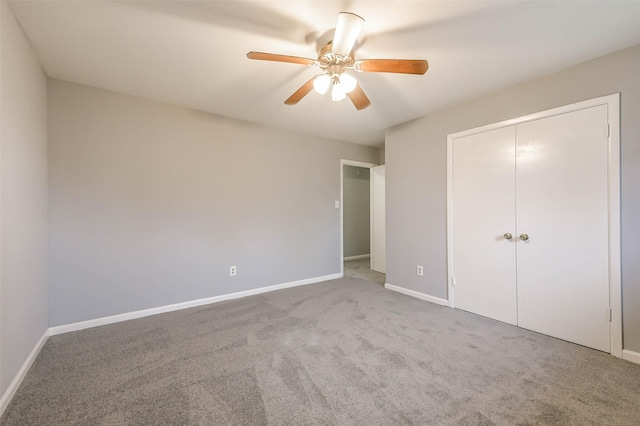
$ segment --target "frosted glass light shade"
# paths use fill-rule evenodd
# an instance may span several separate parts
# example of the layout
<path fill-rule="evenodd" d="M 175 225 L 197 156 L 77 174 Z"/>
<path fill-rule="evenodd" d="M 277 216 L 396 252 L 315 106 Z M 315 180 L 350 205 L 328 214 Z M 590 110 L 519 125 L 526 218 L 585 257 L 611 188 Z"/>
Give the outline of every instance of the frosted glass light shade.
<path fill-rule="evenodd" d="M 331 82 L 331 78 L 326 74 L 324 74 L 317 77 L 316 77 L 313 83 L 314 88 L 317 93 L 321 94 L 325 94 L 327 91 Z"/>
<path fill-rule="evenodd" d="M 332 100 L 335 101 L 340 101 L 346 98 L 346 95 L 342 86 L 339 82 L 335 82 L 333 83 L 332 92 Z"/>
<path fill-rule="evenodd" d="M 333 52 L 342 56 L 349 56 L 352 49 L 364 24 L 364 19 L 357 15 L 345 12 L 341 12 L 338 16 L 338 20 L 334 36 L 332 48 Z"/>
<path fill-rule="evenodd" d="M 350 75 L 345 73 L 340 76 L 340 81 L 342 88 L 345 93 L 349 93 L 353 91 L 357 85 L 357 81 L 354 77 Z"/>

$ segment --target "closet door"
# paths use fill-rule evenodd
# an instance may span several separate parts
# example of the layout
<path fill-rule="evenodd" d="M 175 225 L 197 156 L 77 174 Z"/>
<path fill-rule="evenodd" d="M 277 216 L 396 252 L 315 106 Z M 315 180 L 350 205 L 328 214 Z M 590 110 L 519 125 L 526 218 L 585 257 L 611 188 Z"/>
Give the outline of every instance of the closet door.
<path fill-rule="evenodd" d="M 528 235 L 528 240 L 517 239 L 517 260 L 518 325 L 522 327 L 610 353 L 609 324 L 608 233 L 607 166 L 608 161 L 607 106 L 603 105 L 516 125 L 516 189 L 517 197 L 516 208 L 517 236 Z"/>
<path fill-rule="evenodd" d="M 454 139 L 453 144 L 453 265 L 456 283 L 455 292 L 455 307 L 512 324 L 517 324 L 515 239 L 506 239 L 504 234 L 512 234 L 515 238 L 515 189 L 514 172 L 515 132 L 513 126 Z"/>

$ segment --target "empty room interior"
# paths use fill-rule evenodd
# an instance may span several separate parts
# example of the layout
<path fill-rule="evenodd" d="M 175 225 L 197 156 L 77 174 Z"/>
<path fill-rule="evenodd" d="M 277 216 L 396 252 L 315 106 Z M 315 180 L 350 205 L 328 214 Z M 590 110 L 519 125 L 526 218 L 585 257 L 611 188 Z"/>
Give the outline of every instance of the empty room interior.
<path fill-rule="evenodd" d="M 221 425 L 226 424 L 637 425 L 640 411 L 640 2 L 618 1 L 122 1 L 0 0 L 0 425 Z"/>

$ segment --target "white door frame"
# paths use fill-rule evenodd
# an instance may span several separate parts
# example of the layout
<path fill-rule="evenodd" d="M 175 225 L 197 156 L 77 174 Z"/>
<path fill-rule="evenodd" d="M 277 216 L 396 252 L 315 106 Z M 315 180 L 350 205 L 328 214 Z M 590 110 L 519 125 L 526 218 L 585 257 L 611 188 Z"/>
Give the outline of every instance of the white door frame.
<path fill-rule="evenodd" d="M 340 162 L 340 272 L 341 276 L 344 276 L 344 218 L 343 214 L 344 180 L 344 166 L 353 166 L 371 169 L 379 164 L 363 162 L 353 160 L 341 159 Z M 371 221 L 372 209 L 372 204 L 373 200 L 370 195 L 370 219 Z M 371 239 L 372 227 L 370 221 L 370 237 Z M 372 189 L 372 187 L 370 183 L 370 193 Z"/>
<path fill-rule="evenodd" d="M 608 165 L 609 270 L 609 297 L 612 312 L 610 326 L 610 332 L 611 354 L 617 357 L 622 357 L 622 313 L 620 215 L 620 93 L 588 100 L 537 113 L 476 128 L 452 134 L 447 136 L 447 249 L 448 301 L 450 307 L 455 307 L 455 282 L 453 252 L 453 141 L 457 138 L 535 120 L 602 105 L 607 105 L 609 114 Z"/>

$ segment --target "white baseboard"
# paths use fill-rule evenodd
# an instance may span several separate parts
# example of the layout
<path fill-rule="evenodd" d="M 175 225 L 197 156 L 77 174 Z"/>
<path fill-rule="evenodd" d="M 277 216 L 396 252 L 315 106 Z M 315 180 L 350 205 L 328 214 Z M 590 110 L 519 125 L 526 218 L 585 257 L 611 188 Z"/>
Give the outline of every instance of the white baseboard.
<path fill-rule="evenodd" d="M 40 338 L 28 356 L 5 392 L 0 399 L 0 418 L 7 407 L 18 389 L 41 349 L 49 336 L 49 331 L 45 330 L 44 334 Z"/>
<path fill-rule="evenodd" d="M 200 299 L 174 304 L 120 314 L 52 327 L 48 329 L 50 335 L 56 335 L 95 327 L 149 316 L 194 307 L 235 299 L 288 288 L 321 282 L 335 279 L 342 278 L 342 273 L 333 274 L 264 287 L 207 298 Z"/>
<path fill-rule="evenodd" d="M 358 260 L 361 259 L 370 258 L 370 254 L 364 254 L 362 255 L 358 255 L 354 256 L 344 257 L 344 261 Z"/>
<path fill-rule="evenodd" d="M 640 364 L 640 353 L 624 349 L 622 352 L 622 358 L 633 363 Z"/>
<path fill-rule="evenodd" d="M 408 289 L 400 287 L 387 283 L 385 283 L 385 288 L 394 291 L 410 296 L 433 303 L 438 305 L 449 306 L 449 300 L 443 299 L 428 295 L 423 293 Z"/>

